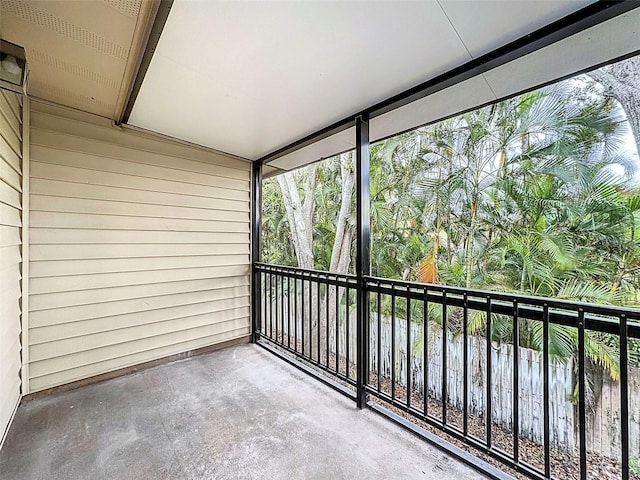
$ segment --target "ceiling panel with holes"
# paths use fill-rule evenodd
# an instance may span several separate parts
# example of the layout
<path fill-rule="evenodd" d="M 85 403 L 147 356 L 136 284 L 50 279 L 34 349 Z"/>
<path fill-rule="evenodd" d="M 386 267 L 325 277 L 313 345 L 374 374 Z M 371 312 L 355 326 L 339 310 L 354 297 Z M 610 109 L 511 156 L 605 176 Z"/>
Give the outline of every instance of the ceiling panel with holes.
<path fill-rule="evenodd" d="M 0 37 L 25 47 L 29 68 L 28 93 L 32 96 L 114 119 L 120 116 L 143 44 L 144 36 L 155 8 L 154 3 L 140 0 L 35 1 L 27 0 L 2 0 L 0 4 Z"/>

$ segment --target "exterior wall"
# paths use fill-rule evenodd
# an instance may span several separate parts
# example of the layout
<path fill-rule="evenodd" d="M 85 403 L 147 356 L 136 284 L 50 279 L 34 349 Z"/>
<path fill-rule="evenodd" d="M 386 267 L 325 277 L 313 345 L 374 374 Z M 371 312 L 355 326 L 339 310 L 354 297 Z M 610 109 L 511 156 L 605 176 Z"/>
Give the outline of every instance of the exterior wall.
<path fill-rule="evenodd" d="M 238 338 L 250 334 L 249 298 L 250 294 L 250 163 L 150 135 L 113 127 L 107 119 L 32 101 L 30 139 L 30 207 L 29 388 L 33 392 L 167 356 Z"/>
<path fill-rule="evenodd" d="M 21 242 L 22 208 L 22 115 L 21 96 L 0 90 L 0 441 L 7 428 L 20 398 L 20 380 L 21 358 L 20 336 L 21 328 L 20 310 L 21 290 Z"/>

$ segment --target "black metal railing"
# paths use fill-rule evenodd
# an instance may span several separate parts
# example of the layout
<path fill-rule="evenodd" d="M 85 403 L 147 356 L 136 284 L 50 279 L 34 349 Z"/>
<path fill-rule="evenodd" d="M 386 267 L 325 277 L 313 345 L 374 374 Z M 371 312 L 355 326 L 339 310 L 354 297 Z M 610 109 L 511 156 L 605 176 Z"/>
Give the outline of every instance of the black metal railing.
<path fill-rule="evenodd" d="M 593 365 L 586 351 L 599 341 L 618 355 L 619 384 L 618 427 L 618 465 L 620 478 L 630 479 L 629 430 L 629 340 L 640 338 L 640 310 L 528 296 L 367 277 L 362 284 L 367 297 L 363 338 L 356 338 L 358 284 L 355 276 L 255 263 L 255 272 L 260 292 L 260 322 L 255 327 L 258 337 L 329 375 L 350 389 L 345 391 L 350 397 L 358 386 L 356 370 L 361 369 L 364 384 L 360 386 L 371 398 L 369 405 L 380 402 L 405 418 L 445 433 L 450 441 L 466 444 L 532 478 L 566 478 L 569 471 L 582 480 L 593 476 L 587 444 L 589 375 Z M 559 360 L 558 344 L 563 342 L 573 355 L 564 362 L 571 362 L 575 435 L 575 444 L 567 449 L 578 453 L 563 454 L 555 438 L 557 412 L 551 412 L 551 374 Z M 540 391 L 530 393 L 541 402 L 541 412 L 531 414 L 526 428 L 528 437 L 535 436 L 529 423 L 537 422 L 540 434 L 536 442 L 526 437 L 522 429 L 525 367 L 520 353 L 522 345 L 533 347 L 540 359 Z M 356 351 L 365 353 L 365 361 L 358 366 Z"/>
<path fill-rule="evenodd" d="M 357 366 L 356 348 L 357 342 L 354 325 L 356 302 L 355 296 L 357 284 L 354 276 L 264 264 L 257 264 L 255 268 L 262 288 L 260 298 L 261 323 L 256 330 L 259 337 L 326 373 L 346 387 L 355 387 Z"/>

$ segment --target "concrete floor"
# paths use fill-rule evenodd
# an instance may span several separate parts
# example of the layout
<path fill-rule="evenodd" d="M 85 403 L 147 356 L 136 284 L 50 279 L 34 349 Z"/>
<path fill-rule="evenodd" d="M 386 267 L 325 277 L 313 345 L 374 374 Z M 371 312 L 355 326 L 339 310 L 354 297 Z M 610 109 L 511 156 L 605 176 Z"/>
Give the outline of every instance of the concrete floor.
<path fill-rule="evenodd" d="M 479 474 L 372 412 L 356 410 L 354 403 L 256 346 L 243 345 L 210 354 L 176 362 L 78 389 L 33 400 L 20 407 L 0 455 L 0 480 L 116 479 L 120 480 L 207 479 L 418 479 L 458 480 L 482 478 Z"/>

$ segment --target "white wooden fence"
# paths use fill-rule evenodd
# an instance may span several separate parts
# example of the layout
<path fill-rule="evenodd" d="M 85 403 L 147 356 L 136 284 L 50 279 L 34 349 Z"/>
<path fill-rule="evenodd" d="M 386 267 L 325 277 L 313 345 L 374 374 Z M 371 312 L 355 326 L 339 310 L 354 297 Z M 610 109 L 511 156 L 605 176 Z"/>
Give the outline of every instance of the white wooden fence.
<path fill-rule="evenodd" d="M 553 446 L 562 450 L 571 451 L 577 447 L 577 414 L 575 406 L 570 400 L 574 386 L 572 362 L 562 362 L 551 359 L 549 379 L 550 407 L 550 439 Z M 543 442 L 543 365 L 541 352 L 519 347 L 519 418 L 520 436 L 539 443 Z M 587 425 L 587 447 L 589 451 L 616 459 L 620 456 L 620 386 L 604 374 L 600 398 L 594 409 L 588 412 Z M 508 430 L 512 429 L 513 361 L 514 349 L 512 345 L 492 343 L 491 349 L 492 415 L 494 423 Z M 486 409 L 486 345 L 484 337 L 468 336 L 468 413 L 484 418 Z M 463 336 L 454 337 L 448 332 L 446 341 L 447 355 L 447 400 L 449 405 L 459 409 L 463 409 Z M 430 323 L 427 342 L 428 392 L 430 398 L 442 401 L 442 330 Z M 629 416 L 630 456 L 640 459 L 640 369 L 629 367 Z M 423 391 L 423 324 L 411 323 L 411 388 L 421 396 Z M 406 388 L 407 348 L 407 320 L 397 318 L 395 329 L 395 354 L 396 383 Z M 391 378 L 391 357 L 392 331 L 390 318 L 383 318 L 381 324 L 381 377 Z M 373 315 L 370 326 L 370 371 L 376 373 L 378 362 L 377 318 Z M 349 314 L 349 348 L 353 362 L 357 351 L 355 310 Z M 344 357 L 346 349 L 346 312 L 342 304 L 339 331 L 339 356 Z M 329 321 L 329 352 L 335 355 L 335 322 Z M 288 299 L 284 300 L 284 308 L 278 312 L 280 319 L 288 317 Z M 303 325 L 300 315 L 297 320 L 299 333 Z"/>

